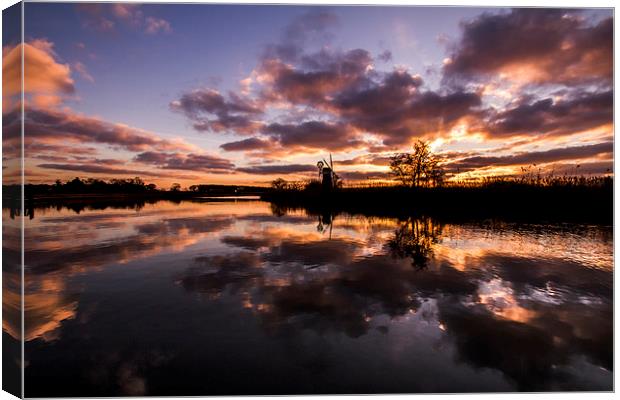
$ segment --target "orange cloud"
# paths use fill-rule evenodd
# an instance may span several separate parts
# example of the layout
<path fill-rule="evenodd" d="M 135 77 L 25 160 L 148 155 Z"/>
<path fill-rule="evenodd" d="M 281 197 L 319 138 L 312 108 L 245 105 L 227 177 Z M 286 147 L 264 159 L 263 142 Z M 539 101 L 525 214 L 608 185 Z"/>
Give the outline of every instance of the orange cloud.
<path fill-rule="evenodd" d="M 12 96 L 21 93 L 21 62 L 22 50 L 24 54 L 24 88 L 25 94 L 34 94 L 38 96 L 37 104 L 56 105 L 60 103 L 59 96 L 65 96 L 73 94 L 75 90 L 70 65 L 57 62 L 52 43 L 38 38 L 28 43 L 20 44 L 10 49 L 4 51 L 3 64 L 4 83 L 3 88 L 3 97 Z"/>

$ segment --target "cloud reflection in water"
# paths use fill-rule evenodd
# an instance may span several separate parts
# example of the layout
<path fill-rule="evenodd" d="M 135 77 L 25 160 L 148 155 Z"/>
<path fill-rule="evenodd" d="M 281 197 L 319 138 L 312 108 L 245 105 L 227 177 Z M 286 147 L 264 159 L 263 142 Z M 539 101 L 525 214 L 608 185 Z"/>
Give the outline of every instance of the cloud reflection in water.
<path fill-rule="evenodd" d="M 341 393 L 354 390 L 414 391 L 610 389 L 612 365 L 612 234 L 610 228 L 518 225 L 504 223 L 454 224 L 425 217 L 402 220 L 340 215 L 329 221 L 299 212 L 273 214 L 268 204 L 258 202 L 198 204 L 161 202 L 137 210 L 86 210 L 79 215 L 67 210 L 38 212 L 27 224 L 28 234 L 26 306 L 27 359 L 32 382 L 46 383 L 41 374 L 42 362 L 69 349 L 91 355 L 65 361 L 69 370 L 78 366 L 85 371 L 78 386 L 81 394 L 164 394 L 185 386 L 183 394 L 252 393 L 318 392 L 306 386 L 299 368 L 325 384 L 323 391 Z M 255 371 L 251 360 L 245 366 L 257 376 L 240 389 L 226 387 L 226 371 L 205 366 L 216 351 L 225 351 L 241 363 L 249 356 L 246 344 L 234 340 L 241 336 L 265 348 L 278 348 L 269 365 L 289 382 L 279 385 Z M 405 375 L 424 367 L 456 376 L 453 380 L 407 381 Z M 370 382 L 333 381 L 337 370 L 357 359 L 360 376 Z M 204 368 L 222 383 L 205 386 L 187 381 L 197 377 Z M 393 380 L 381 376 L 365 359 L 394 373 Z M 105 363 L 116 371 L 113 378 L 96 374 Z M 422 352 L 426 358 L 415 366 L 407 355 Z M 104 337 L 112 328 L 124 333 L 113 340 Z M 152 377 L 166 373 L 173 377 L 165 384 Z M 69 377 L 58 372 L 54 374 L 58 383 Z M 151 331 L 151 338 L 135 336 Z M 203 341 L 207 335 L 219 341 Z M 180 365 L 189 370 L 179 375 Z M 118 359 L 106 362 L 113 353 Z"/>

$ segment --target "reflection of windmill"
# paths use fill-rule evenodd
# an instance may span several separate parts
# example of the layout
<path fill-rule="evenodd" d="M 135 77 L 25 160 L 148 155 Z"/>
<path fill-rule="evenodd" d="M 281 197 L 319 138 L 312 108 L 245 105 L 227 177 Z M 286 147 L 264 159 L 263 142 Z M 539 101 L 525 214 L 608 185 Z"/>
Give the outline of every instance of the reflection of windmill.
<path fill-rule="evenodd" d="M 329 240 L 331 240 L 332 235 L 333 221 L 334 217 L 331 212 L 326 212 L 318 216 L 318 220 L 317 231 L 324 234 L 327 229 L 327 225 L 329 228 Z"/>
<path fill-rule="evenodd" d="M 334 172 L 332 157 L 330 152 L 330 161 L 328 162 L 324 159 L 318 162 L 317 166 L 319 170 L 319 176 L 322 180 L 322 185 L 324 189 L 330 190 L 336 186 L 340 177 Z"/>
<path fill-rule="evenodd" d="M 326 212 L 318 215 L 318 220 L 317 231 L 323 234 L 327 231 L 327 226 L 329 226 L 329 239 L 331 242 L 332 236 L 333 223 L 335 216 L 330 212 Z M 309 266 L 306 270 L 312 270 L 322 266 L 322 263 L 317 265 Z"/>

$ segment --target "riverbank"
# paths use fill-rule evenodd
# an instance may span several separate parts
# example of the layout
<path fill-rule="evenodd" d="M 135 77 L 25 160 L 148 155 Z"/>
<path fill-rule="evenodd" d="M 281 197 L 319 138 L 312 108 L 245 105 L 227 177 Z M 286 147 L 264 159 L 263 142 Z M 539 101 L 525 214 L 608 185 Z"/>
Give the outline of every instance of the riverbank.
<path fill-rule="evenodd" d="M 357 214 L 375 216 L 403 218 L 422 215 L 454 220 L 468 220 L 493 218 L 542 223 L 548 222 L 587 223 L 613 225 L 613 179 L 599 180 L 599 184 L 543 185 L 509 183 L 478 186 L 452 186 L 432 188 L 409 188 L 398 186 L 343 188 L 324 193 L 318 186 L 309 185 L 305 188 L 277 190 L 266 188 L 225 186 L 211 187 L 208 192 L 186 191 L 145 191 L 129 193 L 69 193 L 31 192 L 25 198 L 25 215 L 32 215 L 37 207 L 69 208 L 77 212 L 84 209 L 137 208 L 162 200 L 175 202 L 188 201 L 196 202 L 207 201 L 254 200 L 258 199 L 270 202 L 275 214 L 282 214 L 292 209 L 302 209 L 313 215 Z M 13 210 L 12 214 L 18 215 L 21 208 L 19 197 L 8 197 L 11 191 L 3 189 L 3 207 Z"/>
<path fill-rule="evenodd" d="M 416 215 L 443 216 L 458 219 L 505 218 L 543 222 L 578 222 L 604 224 L 613 224 L 613 181 L 608 184 L 597 186 L 570 186 L 502 185 L 483 187 L 450 187 L 428 188 L 385 187 L 367 188 L 345 188 L 327 192 L 303 190 L 285 190 L 268 192 L 261 195 L 261 199 L 271 202 L 275 207 L 288 208 L 302 208 L 313 214 L 342 213 L 397 217 Z"/>
<path fill-rule="evenodd" d="M 58 209 L 65 208 L 79 213 L 84 210 L 104 210 L 109 208 L 120 209 L 140 209 L 147 204 L 153 204 L 160 201 L 167 201 L 177 203 L 185 201 L 198 202 L 241 201 L 260 200 L 260 194 L 245 194 L 237 195 L 224 193 L 209 195 L 186 191 L 173 192 L 157 191 L 155 192 L 131 193 L 85 193 L 36 195 L 25 198 L 24 211 L 27 217 L 33 218 L 35 214 L 35 209 L 53 208 Z M 12 217 L 20 215 L 22 206 L 19 196 L 11 197 L 3 196 L 3 208 L 10 209 L 10 216 Z"/>

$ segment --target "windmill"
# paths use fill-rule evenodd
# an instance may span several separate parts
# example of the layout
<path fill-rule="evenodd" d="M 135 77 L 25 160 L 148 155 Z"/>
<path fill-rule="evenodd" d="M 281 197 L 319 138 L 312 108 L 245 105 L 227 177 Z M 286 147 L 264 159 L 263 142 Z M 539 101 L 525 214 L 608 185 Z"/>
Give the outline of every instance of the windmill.
<path fill-rule="evenodd" d="M 330 152 L 330 161 L 328 162 L 324 159 L 316 163 L 319 171 L 319 178 L 322 179 L 322 185 L 324 189 L 330 190 L 334 188 L 337 184 L 340 177 L 334 172 L 333 163 L 332 157 Z"/>

